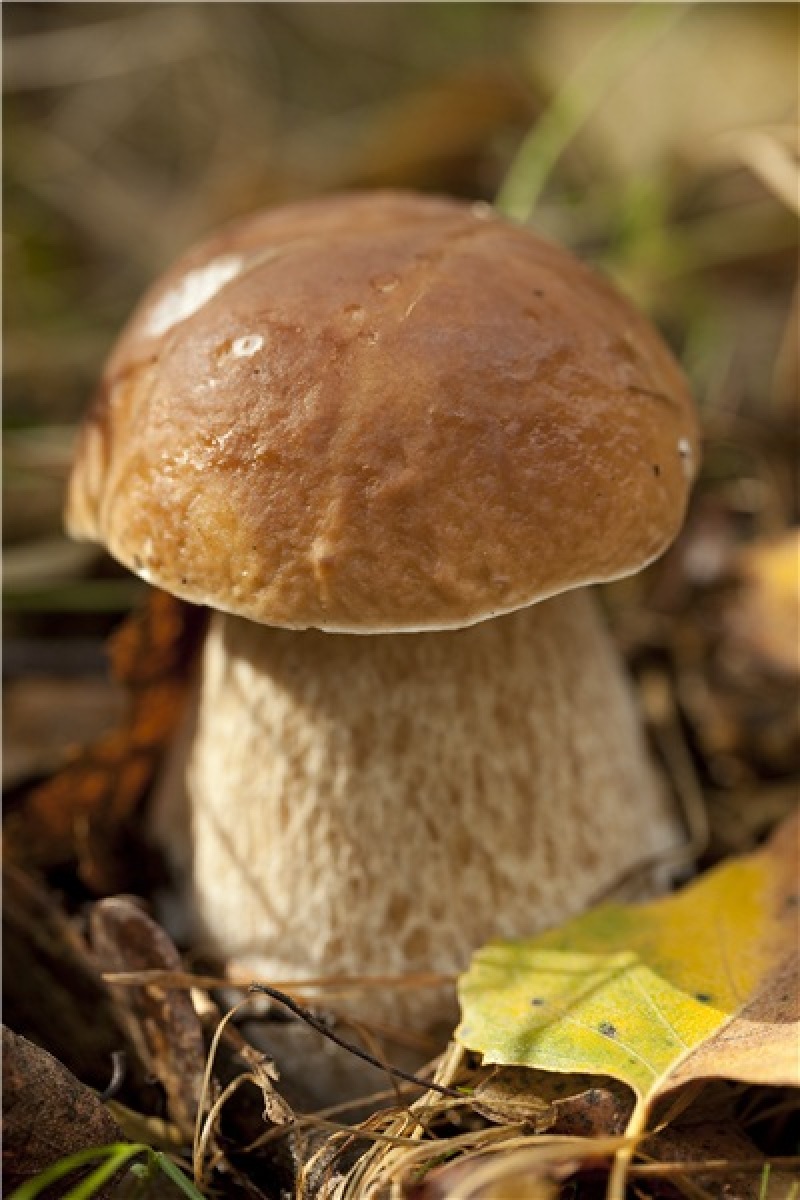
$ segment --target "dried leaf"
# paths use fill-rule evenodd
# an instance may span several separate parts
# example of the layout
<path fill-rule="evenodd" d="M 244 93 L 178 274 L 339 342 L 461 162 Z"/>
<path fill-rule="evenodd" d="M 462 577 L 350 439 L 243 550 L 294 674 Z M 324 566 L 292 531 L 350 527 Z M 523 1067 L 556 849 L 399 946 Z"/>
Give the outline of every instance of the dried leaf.
<path fill-rule="evenodd" d="M 553 1104 L 537 1095 L 534 1073 L 523 1068 L 508 1068 L 490 1073 L 488 1078 L 479 1081 L 473 1090 L 471 1098 L 473 1106 L 479 1114 L 496 1123 L 521 1124 L 529 1126 L 536 1132 L 542 1132 L 550 1128 L 555 1123 L 555 1113 Z"/>
<path fill-rule="evenodd" d="M 112 986 L 117 1010 L 141 1056 L 164 1087 L 171 1119 L 186 1138 L 192 1137 L 201 1096 L 206 1057 L 201 1025 L 187 993 L 150 984 L 142 987 Z M 141 971 L 157 968 L 177 970 L 182 967 L 180 955 L 163 929 L 147 915 L 134 899 L 115 897 L 94 904 L 90 917 L 90 935 L 96 956 L 106 972 Z"/>
<path fill-rule="evenodd" d="M 581 1077 L 567 1077 L 573 1079 L 574 1091 L 553 1102 L 555 1120 L 550 1132 L 563 1136 L 592 1138 L 622 1135 L 627 1127 L 633 1107 L 630 1092 L 615 1080 L 594 1080 L 592 1085 L 577 1088 L 574 1083 Z"/>
<path fill-rule="evenodd" d="M 800 957 L 796 950 L 769 972 L 751 1001 L 706 1041 L 695 1048 L 676 1068 L 662 1090 L 670 1091 L 688 1082 L 720 1077 L 734 1081 L 775 1086 L 800 1086 Z"/>
<path fill-rule="evenodd" d="M 127 1096 L 140 1099 L 145 1086 L 145 1071 L 113 1009 L 109 993 L 96 962 L 76 926 L 64 913 L 57 896 L 11 863 L 3 866 L 3 993 L 5 1018 L 17 1031 L 48 1049 L 83 1081 L 103 1090 L 111 1079 L 113 1054 L 121 1052 L 125 1055 L 125 1087 Z"/>
<path fill-rule="evenodd" d="M 109 647 L 114 677 L 131 692 L 130 715 L 121 727 L 80 750 L 56 776 L 28 794 L 21 806 L 8 814 L 5 824 L 8 855 L 21 864 L 49 868 L 76 861 L 82 881 L 99 894 L 132 885 L 130 859 L 121 854 L 121 844 L 131 819 L 150 787 L 158 759 L 182 712 L 193 652 L 204 623 L 203 612 L 153 588 L 142 611 L 129 618 L 112 639 Z M 138 855 L 135 866 L 140 882 L 142 861 Z"/>
<path fill-rule="evenodd" d="M 121 1130 L 98 1097 L 46 1051 L 3 1026 L 3 1181 L 6 1194 L 60 1159 L 81 1150 L 124 1140 Z"/>

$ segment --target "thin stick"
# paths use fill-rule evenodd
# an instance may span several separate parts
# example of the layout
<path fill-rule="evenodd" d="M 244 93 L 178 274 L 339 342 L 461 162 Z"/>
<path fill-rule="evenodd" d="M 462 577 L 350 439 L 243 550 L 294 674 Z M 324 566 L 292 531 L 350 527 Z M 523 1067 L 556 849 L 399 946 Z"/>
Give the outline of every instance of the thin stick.
<path fill-rule="evenodd" d="M 714 1173 L 746 1171 L 759 1172 L 767 1166 L 777 1169 L 796 1169 L 800 1167 L 800 1155 L 771 1159 L 767 1164 L 762 1160 L 733 1160 L 715 1159 L 704 1161 L 692 1161 L 677 1163 L 648 1163 L 631 1165 L 628 1169 L 629 1176 L 667 1176 L 671 1174 Z"/>
<path fill-rule="evenodd" d="M 261 984 L 253 983 L 248 988 L 249 993 L 262 993 L 283 1005 L 318 1032 L 352 1054 L 375 1067 L 415 1085 L 424 1090 L 433 1090 L 451 1098 L 462 1099 L 463 1093 L 421 1078 L 394 1066 L 382 1062 L 351 1042 L 343 1038 L 330 1029 L 326 1023 L 301 1006 L 290 996 L 274 988 Z"/>
<path fill-rule="evenodd" d="M 400 990 L 437 987 L 454 982 L 455 976 L 433 973 L 422 973 L 415 975 L 356 977 L 339 979 L 330 977 L 291 981 L 276 981 L 274 986 L 293 994 L 301 994 L 310 989 L 331 991 L 342 994 L 372 990 Z M 159 969 L 148 969 L 140 971 L 108 972 L 103 973 L 104 981 L 113 985 L 132 986 L 158 985 L 163 988 L 181 990 L 196 988 L 202 990 L 232 989 L 245 990 L 251 986 L 252 979 L 239 979 L 208 975 L 195 975 L 188 972 Z"/>

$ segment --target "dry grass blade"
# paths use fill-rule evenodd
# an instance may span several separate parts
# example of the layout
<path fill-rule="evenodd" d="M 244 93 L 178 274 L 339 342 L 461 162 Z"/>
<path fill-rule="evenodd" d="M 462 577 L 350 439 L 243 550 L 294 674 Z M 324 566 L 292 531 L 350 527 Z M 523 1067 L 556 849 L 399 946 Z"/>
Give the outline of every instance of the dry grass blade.
<path fill-rule="evenodd" d="M 328 1182 L 328 1191 L 321 1193 L 333 1200 L 359 1200 L 387 1193 L 397 1197 L 404 1195 L 411 1178 L 444 1158 L 459 1155 L 466 1159 L 496 1153 L 501 1147 L 504 1154 L 521 1148 L 529 1149 L 532 1143 L 526 1125 L 508 1124 L 475 1130 L 454 1137 L 440 1138 L 430 1135 L 430 1125 L 460 1105 L 442 1101 L 431 1092 L 405 1110 L 389 1115 L 389 1129 L 399 1144 L 393 1147 L 376 1144 L 361 1157 L 345 1176 L 334 1183 Z M 447 1081 L 448 1087 L 456 1082 L 464 1067 L 464 1056 L 457 1046 L 450 1046 L 437 1072 L 437 1081 Z M 596 1147 L 597 1142 L 586 1139 L 556 1139 L 559 1143 Z M 325 1158 L 329 1171 L 335 1164 L 328 1147 L 318 1153 L 316 1167 Z M 609 1153 L 620 1146 L 620 1139 L 609 1139 Z M 552 1152 L 559 1162 L 563 1151 L 559 1149 Z M 336 1148 L 340 1155 L 347 1145 L 340 1143 Z M 307 1191 L 304 1195 L 311 1196 L 318 1193 Z M 465 1096 L 462 1105 L 471 1103 Z M 537 1139 L 537 1145 L 543 1144 L 543 1139 Z M 315 1174 L 319 1182 L 319 1170 Z"/>
<path fill-rule="evenodd" d="M 219 1117 L 225 1105 L 244 1083 L 249 1083 L 259 1089 L 262 1096 L 264 1121 L 269 1121 L 283 1133 L 297 1126 L 295 1113 L 274 1086 L 278 1071 L 267 1057 L 244 1042 L 237 1047 L 238 1054 L 247 1064 L 250 1070 L 234 1078 L 218 1095 L 213 1076 L 214 1064 L 221 1041 L 231 1021 L 250 1001 L 251 997 L 247 997 L 229 1010 L 219 1022 L 212 1038 L 209 1048 L 192 1148 L 192 1168 L 196 1186 L 201 1190 L 208 1185 L 209 1177 L 220 1166 L 230 1167 L 227 1157 L 215 1141 Z"/>
<path fill-rule="evenodd" d="M 396 1088 L 386 1089 L 328 1106 L 311 1113 L 296 1116 L 294 1124 L 292 1128 L 299 1131 L 316 1127 L 336 1116 L 357 1109 L 361 1109 L 367 1106 L 378 1106 L 384 1102 L 397 1098 L 398 1093 L 403 1094 L 412 1090 L 412 1085 L 399 1084 Z M 250 1143 L 244 1148 L 246 1153 L 252 1153 L 287 1133 L 287 1127 L 269 1129 L 256 1140 Z M 377 1111 L 375 1117 L 385 1115 L 384 1111 Z"/>
<path fill-rule="evenodd" d="M 757 1173 L 764 1170 L 764 1161 L 759 1159 L 731 1160 L 720 1159 L 715 1160 L 674 1163 L 658 1163 L 650 1162 L 634 1164 L 629 1168 L 629 1174 L 633 1177 L 659 1177 L 682 1173 L 718 1173 L 723 1174 L 735 1171 L 746 1171 Z M 771 1160 L 770 1165 L 775 1168 L 790 1170 L 800 1170 L 800 1155 L 784 1156 Z"/>
<path fill-rule="evenodd" d="M 329 1192 L 329 1200 L 361 1200 L 376 1193 L 388 1177 L 387 1173 L 403 1153 L 403 1149 L 376 1144 L 370 1148 Z M 415 1143 L 426 1135 L 428 1122 L 449 1103 L 433 1092 L 427 1092 L 407 1109 L 381 1115 L 386 1124 L 383 1132 L 395 1137 L 404 1137 Z M 434 1078 L 437 1084 L 451 1087 L 462 1073 L 466 1055 L 462 1048 L 452 1042 L 441 1059 Z M 325 1146 L 307 1166 L 307 1179 L 311 1179 L 313 1165 L 318 1166 L 325 1153 Z M 302 1200 L 310 1200 L 315 1193 L 307 1189 Z"/>
<path fill-rule="evenodd" d="M 458 1200 L 476 1200 L 483 1195 L 502 1196 L 513 1180 L 550 1181 L 554 1183 L 572 1173 L 588 1160 L 608 1158 L 621 1149 L 626 1139 L 617 1137 L 601 1138 L 555 1138 L 526 1136 L 509 1138 L 499 1146 L 485 1145 L 458 1158 L 459 1167 L 472 1168 L 459 1175 Z M 413 1169 L 426 1166 L 421 1155 L 416 1154 L 417 1161 L 404 1164 L 404 1173 L 395 1180 L 402 1195 L 412 1182 Z M 447 1148 L 452 1144 L 448 1141 L 441 1144 Z"/>
<path fill-rule="evenodd" d="M 318 1196 L 330 1200 L 339 1195 L 339 1188 L 352 1177 L 360 1177 L 363 1161 L 375 1152 L 389 1153 L 400 1147 L 411 1144 L 416 1124 L 407 1112 L 399 1113 L 392 1111 L 386 1113 L 374 1114 L 357 1127 L 337 1130 L 318 1150 L 307 1159 L 298 1177 L 296 1200 L 315 1200 Z M 337 1170 L 339 1161 L 361 1137 L 372 1141 L 373 1145 L 364 1156 L 358 1159 L 351 1171 L 343 1178 Z M 320 1127 L 328 1127 L 333 1123 L 321 1122 Z M 387 1133 L 386 1128 L 392 1129 L 393 1133 Z"/>
<path fill-rule="evenodd" d="M 229 976 L 195 975 L 188 971 L 156 971 L 108 973 L 103 976 L 108 983 L 131 986 L 157 985 L 166 989 L 191 989 L 210 990 L 224 988 L 245 990 L 252 987 L 267 986 L 293 996 L 303 997 L 310 991 L 324 990 L 327 995 L 341 995 L 370 990 L 399 990 L 435 987 L 454 981 L 452 976 L 434 973 L 420 973 L 395 976 L 325 977 L 297 980 L 263 982 L 232 971 Z"/>
<path fill-rule="evenodd" d="M 761 181 L 769 191 L 794 213 L 800 215 L 800 148 L 795 130 L 790 131 L 788 136 L 782 136 L 778 133 L 765 130 L 751 130 L 733 137 L 733 149 L 740 159 Z"/>

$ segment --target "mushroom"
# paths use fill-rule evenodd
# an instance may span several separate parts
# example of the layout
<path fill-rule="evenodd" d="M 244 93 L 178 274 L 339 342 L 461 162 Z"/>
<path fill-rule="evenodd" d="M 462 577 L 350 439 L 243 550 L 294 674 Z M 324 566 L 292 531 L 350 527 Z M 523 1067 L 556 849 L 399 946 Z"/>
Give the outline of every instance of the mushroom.
<path fill-rule="evenodd" d="M 196 943 L 274 979 L 459 972 L 485 939 L 526 934 L 563 919 L 680 840 L 678 821 L 650 768 L 638 713 L 588 585 L 637 572 L 664 551 L 681 526 L 696 460 L 697 430 L 684 377 L 657 333 L 619 294 L 565 251 L 495 216 L 487 206 L 404 193 L 378 192 L 324 198 L 240 219 L 186 254 L 142 300 L 112 353 L 96 403 L 85 424 L 69 489 L 68 526 L 74 536 L 104 543 L 117 559 L 154 585 L 212 611 L 184 727 L 156 787 L 150 824 L 178 879 Z M 368 992 L 360 1011 L 423 1025 L 443 1011 L 441 992 Z"/>

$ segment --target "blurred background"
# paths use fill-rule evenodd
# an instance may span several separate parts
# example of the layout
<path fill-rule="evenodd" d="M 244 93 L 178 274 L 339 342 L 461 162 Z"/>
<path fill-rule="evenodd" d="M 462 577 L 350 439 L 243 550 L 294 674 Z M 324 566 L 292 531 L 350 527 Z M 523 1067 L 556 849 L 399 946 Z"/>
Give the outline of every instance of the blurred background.
<path fill-rule="evenodd" d="M 250 210 L 342 188 L 412 187 L 499 202 L 504 211 L 562 242 L 612 276 L 659 325 L 685 366 L 702 410 L 706 461 L 685 534 L 677 549 L 648 573 L 605 593 L 617 635 L 635 671 L 656 746 L 683 800 L 697 844 L 709 845 L 703 797 L 712 797 L 711 842 L 720 854 L 747 845 L 796 796 L 798 663 L 796 494 L 792 476 L 798 453 L 797 213 L 798 209 L 797 73 L 798 9 L 786 4 L 534 4 L 483 3 L 12 3 L 4 6 L 5 270 L 4 430 L 5 784 L 13 790 L 59 766 L 73 743 L 91 739 L 122 717 L 126 697 L 107 676 L 103 639 L 137 600 L 142 586 L 93 548 L 68 542 L 61 532 L 61 508 L 73 437 L 111 342 L 142 288 L 189 243 L 218 223 Z"/>

